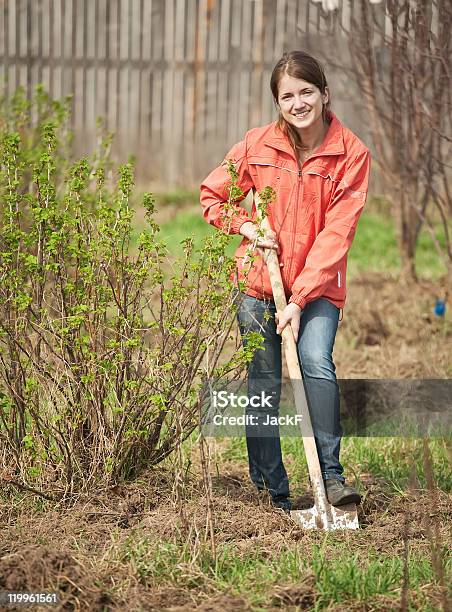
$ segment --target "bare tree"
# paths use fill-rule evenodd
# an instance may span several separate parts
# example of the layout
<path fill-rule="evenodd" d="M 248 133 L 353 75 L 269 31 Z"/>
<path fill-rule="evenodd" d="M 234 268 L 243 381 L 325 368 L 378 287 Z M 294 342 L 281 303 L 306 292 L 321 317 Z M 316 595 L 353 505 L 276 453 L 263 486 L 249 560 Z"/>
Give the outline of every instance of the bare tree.
<path fill-rule="evenodd" d="M 447 285 L 452 281 L 452 253 L 450 240 L 452 203 L 451 191 L 447 181 L 450 176 L 451 121 L 451 52 L 452 4 L 446 0 L 389 0 L 373 7 L 368 0 L 358 0 L 347 36 L 351 58 L 352 76 L 363 93 L 365 106 L 368 114 L 377 163 L 385 180 L 396 217 L 403 278 L 416 280 L 415 258 L 416 246 L 422 226 L 427 227 L 447 271 Z M 439 237 L 440 227 L 445 239 Z"/>

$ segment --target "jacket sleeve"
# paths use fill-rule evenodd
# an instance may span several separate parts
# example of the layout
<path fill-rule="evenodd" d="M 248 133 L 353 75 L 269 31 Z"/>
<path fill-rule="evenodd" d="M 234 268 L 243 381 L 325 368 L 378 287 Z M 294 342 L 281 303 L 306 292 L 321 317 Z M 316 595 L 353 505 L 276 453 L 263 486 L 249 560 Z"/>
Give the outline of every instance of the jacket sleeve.
<path fill-rule="evenodd" d="M 353 240 L 358 220 L 366 200 L 367 194 L 370 165 L 370 155 L 368 150 L 364 149 L 354 156 L 350 161 L 344 174 L 326 211 L 325 218 L 325 226 L 317 236 L 309 252 L 303 269 L 293 284 L 290 302 L 297 304 L 303 309 L 307 303 L 322 296 L 326 287 L 336 276 L 343 258 L 347 255 Z"/>
<path fill-rule="evenodd" d="M 246 151 L 246 139 L 231 147 L 222 164 L 210 173 L 203 182 L 200 189 L 200 200 L 203 211 L 203 215 L 206 221 L 227 234 L 238 234 L 243 223 L 252 220 L 247 211 L 238 204 L 254 186 L 254 184 L 249 172 Z M 227 160 L 233 161 L 238 174 L 237 183 L 244 195 L 234 201 L 229 201 L 229 191 L 231 184 L 231 179 L 227 171 Z"/>

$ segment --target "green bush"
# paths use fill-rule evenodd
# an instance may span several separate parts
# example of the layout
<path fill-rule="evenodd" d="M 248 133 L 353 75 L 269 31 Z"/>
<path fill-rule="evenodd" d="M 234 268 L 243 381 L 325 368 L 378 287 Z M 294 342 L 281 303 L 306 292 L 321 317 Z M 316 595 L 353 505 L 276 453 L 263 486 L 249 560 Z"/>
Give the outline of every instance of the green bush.
<path fill-rule="evenodd" d="M 169 267 L 166 247 L 159 239 L 159 228 L 153 219 L 154 199 L 148 192 L 142 198 L 147 226 L 140 232 L 138 247 L 131 256 L 133 168 L 128 162 L 114 172 L 109 156 L 111 136 L 100 132 L 98 149 L 90 156 L 71 162 L 68 103 L 52 102 L 41 88 L 30 104 L 20 90 L 9 103 L 3 100 L 0 129 L 0 195 L 1 199 L 0 292 L 0 450 L 4 466 L 10 466 L 2 479 L 49 491 L 62 495 L 95 485 L 103 480 L 111 482 L 136 475 L 141 469 L 158 463 L 197 427 L 204 380 L 240 372 L 259 340 L 249 343 L 246 349 L 238 349 L 226 363 L 219 361 L 222 348 L 230 337 L 234 314 L 231 275 L 235 262 L 224 254 L 230 238 L 220 233 L 207 239 L 197 253 L 191 239 L 183 240 L 183 256 Z"/>

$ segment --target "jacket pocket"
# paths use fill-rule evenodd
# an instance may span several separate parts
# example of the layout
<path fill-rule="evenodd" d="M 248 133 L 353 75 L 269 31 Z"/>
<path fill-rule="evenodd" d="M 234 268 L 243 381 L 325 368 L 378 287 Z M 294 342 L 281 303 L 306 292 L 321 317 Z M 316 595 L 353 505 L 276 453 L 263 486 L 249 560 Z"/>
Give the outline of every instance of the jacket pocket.
<path fill-rule="evenodd" d="M 337 173 L 324 167 L 313 167 L 304 171 L 304 175 L 309 175 L 318 176 L 326 180 L 329 180 L 333 182 L 338 183 L 343 179 L 343 173 Z"/>
<path fill-rule="evenodd" d="M 281 185 L 286 189 L 291 186 L 294 177 L 297 173 L 292 169 L 285 167 L 285 162 L 277 157 L 250 156 L 248 160 L 249 171 L 258 190 L 261 190 L 270 185 L 278 195 Z"/>

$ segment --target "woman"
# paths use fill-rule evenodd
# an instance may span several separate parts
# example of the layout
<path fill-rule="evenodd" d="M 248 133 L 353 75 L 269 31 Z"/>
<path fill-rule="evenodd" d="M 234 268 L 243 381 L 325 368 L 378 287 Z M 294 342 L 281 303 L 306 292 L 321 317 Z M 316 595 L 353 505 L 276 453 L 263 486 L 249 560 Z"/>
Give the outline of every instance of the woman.
<path fill-rule="evenodd" d="M 294 51 L 283 55 L 273 70 L 270 86 L 280 116 L 276 122 L 248 131 L 243 140 L 232 148 L 225 159 L 233 161 L 238 173 L 238 183 L 245 194 L 271 186 L 276 193 L 276 201 L 270 205 L 267 212 L 272 231 L 263 236 L 258 235 L 254 205 L 250 216 L 240 205 L 226 206 L 228 178 L 226 161 L 207 177 L 201 187 L 201 202 L 205 219 L 224 232 L 242 234 L 244 238 L 236 253 L 239 280 L 245 283 L 245 292 L 239 293 L 238 321 L 242 335 L 250 331 L 260 332 L 264 339 L 263 350 L 257 350 L 248 369 L 248 394 L 259 396 L 263 390 L 274 398 L 270 408 L 248 408 L 247 412 L 268 422 L 267 416 L 278 414 L 281 383 L 281 331 L 290 323 L 296 342 L 323 476 L 329 501 L 335 506 L 360 501 L 360 494 L 352 487 L 346 485 L 339 457 L 341 435 L 339 393 L 332 354 L 341 309 L 345 304 L 347 256 L 367 194 L 370 159 L 368 150 L 352 132 L 344 126 L 330 110 L 330 95 L 323 69 L 317 60 L 306 52 Z M 259 491 L 267 487 L 275 506 L 288 511 L 291 507 L 287 475 L 282 459 L 278 426 L 270 432 L 254 422 L 246 428 L 250 476 Z M 283 312 L 276 314 L 268 272 L 258 250 L 251 267 L 246 252 L 252 242 L 258 247 L 277 249 L 288 303 Z"/>

